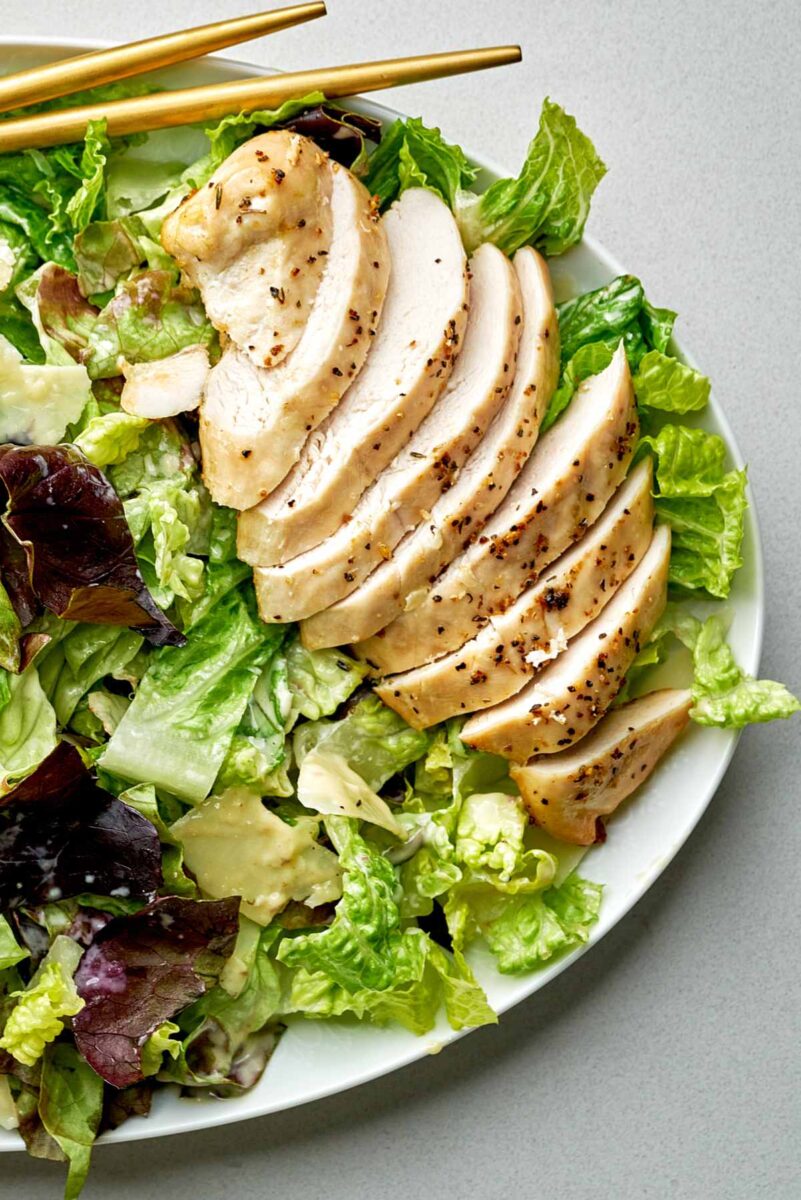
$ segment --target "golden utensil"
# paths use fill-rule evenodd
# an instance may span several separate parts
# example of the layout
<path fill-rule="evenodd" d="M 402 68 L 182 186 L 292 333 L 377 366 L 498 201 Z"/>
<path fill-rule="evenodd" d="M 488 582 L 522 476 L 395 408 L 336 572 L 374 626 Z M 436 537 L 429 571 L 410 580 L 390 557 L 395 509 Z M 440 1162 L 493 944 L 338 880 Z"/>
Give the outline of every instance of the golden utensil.
<path fill-rule="evenodd" d="M 92 52 L 29 69 L 0 79 L 0 112 L 43 101 L 171 65 L 203 55 L 326 15 L 326 7 L 322 0 L 214 23 L 129 44 Z"/>
<path fill-rule="evenodd" d="M 106 119 L 108 135 L 122 135 L 217 119 L 227 114 L 279 106 L 283 102 L 319 90 L 332 99 L 506 65 L 522 60 L 520 46 L 507 45 L 307 70 L 158 93 L 0 122 L 0 151 L 57 145 L 82 140 L 89 121 Z"/>

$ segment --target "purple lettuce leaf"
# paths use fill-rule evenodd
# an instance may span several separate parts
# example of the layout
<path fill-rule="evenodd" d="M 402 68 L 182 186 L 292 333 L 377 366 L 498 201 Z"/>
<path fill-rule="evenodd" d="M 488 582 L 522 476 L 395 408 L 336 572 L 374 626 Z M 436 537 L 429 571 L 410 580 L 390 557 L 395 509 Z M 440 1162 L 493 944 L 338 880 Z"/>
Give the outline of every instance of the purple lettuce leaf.
<path fill-rule="evenodd" d="M 97 785 L 74 746 L 62 741 L 33 773 L 0 800 L 0 909 L 26 908 L 91 891 L 96 894 L 153 897 L 162 881 L 161 852 L 157 830 L 144 816 Z"/>
<path fill-rule="evenodd" d="M 60 618 L 129 627 L 141 632 L 153 645 L 182 645 L 186 639 L 159 609 L 147 588 L 137 563 L 133 542 L 121 501 L 103 473 L 72 446 L 5 447 L 0 447 L 0 480 L 7 494 L 7 508 L 3 517 L 4 535 L 0 543 L 0 565 L 6 586 L 22 624 L 30 609 L 30 593 Z M 29 591 L 24 592 L 19 550 L 26 556 Z"/>
<path fill-rule="evenodd" d="M 349 168 L 366 162 L 365 139 L 378 143 L 381 139 L 382 126 L 379 120 L 350 111 L 343 110 L 332 104 L 324 103 L 310 108 L 282 123 L 278 127 L 289 129 L 313 139 L 331 158 Z"/>
<path fill-rule="evenodd" d="M 237 936 L 239 900 L 236 896 L 217 901 L 200 901 L 164 896 L 136 914 L 113 919 L 98 934 L 86 952 L 75 975 L 76 986 L 86 1005 L 72 1022 L 77 1047 L 91 1067 L 112 1086 L 123 1089 L 142 1079 L 141 1051 L 149 1036 L 164 1022 L 173 1017 L 215 984 L 224 963 L 231 953 Z"/>

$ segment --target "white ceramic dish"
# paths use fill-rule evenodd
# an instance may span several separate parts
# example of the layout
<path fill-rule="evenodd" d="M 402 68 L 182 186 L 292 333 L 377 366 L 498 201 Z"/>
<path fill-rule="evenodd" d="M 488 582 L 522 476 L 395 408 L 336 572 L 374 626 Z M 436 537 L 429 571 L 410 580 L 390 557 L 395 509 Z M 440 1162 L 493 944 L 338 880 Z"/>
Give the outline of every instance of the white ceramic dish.
<path fill-rule="evenodd" d="M 537 973 L 521 977 L 499 976 L 488 954 L 479 950 L 471 957 L 477 974 L 499 1014 L 530 996 L 594 946 L 628 911 L 659 876 L 689 836 L 714 795 L 734 751 L 738 736 L 733 732 L 694 727 L 627 807 L 615 817 L 607 844 L 590 850 L 582 865 L 582 873 L 606 886 L 601 915 L 586 946 Z M 352 1022 L 293 1021 L 257 1088 L 235 1100 L 196 1102 L 181 1099 L 166 1091 L 158 1096 L 149 1119 L 133 1119 L 101 1140 L 112 1143 L 160 1136 L 224 1124 L 289 1108 L 347 1089 L 394 1070 L 457 1039 L 444 1021 L 430 1034 L 419 1039 L 400 1028 L 376 1028 Z M 760 540 L 751 496 L 744 543 L 745 566 L 738 573 L 727 610 L 731 618 L 730 639 L 741 665 L 756 675 L 761 649 L 763 617 L 763 575 Z M 620 264 L 593 239 L 589 239 L 552 265 L 559 297 L 600 286 L 622 271 Z M 98 43 L 16 39 L 0 43 L 0 74 L 98 47 Z M 172 87 L 247 77 L 264 69 L 243 62 L 214 58 L 162 72 L 156 77 Z M 723 414 L 714 399 L 702 425 L 724 436 L 734 465 L 742 466 L 742 458 Z M 357 105 L 366 112 L 389 120 L 398 114 L 383 106 L 364 101 Z M 23 1146 L 15 1134 L 0 1132 L 0 1151 L 22 1150 Z M 487 180 L 509 173 L 478 154 L 473 159 L 485 168 Z M 447 113 L 435 115 L 447 134 Z"/>

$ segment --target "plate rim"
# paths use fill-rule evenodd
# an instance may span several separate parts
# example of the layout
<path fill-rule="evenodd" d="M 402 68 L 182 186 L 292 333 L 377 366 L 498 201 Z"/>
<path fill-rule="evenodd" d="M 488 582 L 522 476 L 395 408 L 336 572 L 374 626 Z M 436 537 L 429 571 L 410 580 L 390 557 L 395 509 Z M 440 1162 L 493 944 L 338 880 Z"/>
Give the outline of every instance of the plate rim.
<path fill-rule="evenodd" d="M 252 1111 L 241 1112 L 235 1103 L 197 1103 L 197 1120 L 172 1121 L 165 1115 L 154 1118 L 132 1120 L 99 1138 L 96 1145 L 108 1145 L 171 1136 L 258 1118 L 337 1095 L 404 1068 L 431 1053 L 431 1043 L 420 1037 L 409 1049 L 393 1056 L 390 1061 L 365 1069 L 342 1084 L 323 1084 L 296 1098 L 275 1103 L 260 1103 Z M 526 983 L 520 994 L 497 1005 L 498 1016 L 528 999 L 596 946 L 631 911 L 682 849 L 708 808 L 730 764 L 742 731 L 727 730 L 717 767 L 707 783 L 690 820 L 663 855 L 641 874 L 619 911 L 605 924 L 602 917 L 587 941 L 551 965 L 546 978 L 535 971 L 519 978 Z M 765 574 L 762 536 L 755 498 L 750 480 L 747 484 L 746 531 L 750 541 L 752 558 L 748 565 L 753 569 L 754 636 L 743 666 L 748 672 L 756 676 L 762 656 L 765 620 Z M 116 45 L 114 40 L 53 36 L 0 35 L 0 57 L 13 48 L 64 48 L 80 54 Z M 218 53 L 159 71 L 206 63 L 262 74 L 278 73 L 275 68 Z M 710 408 L 723 433 L 729 459 L 741 470 L 746 464 L 723 406 L 712 395 Z M 614 275 L 626 273 L 622 263 L 595 236 L 585 233 L 582 239 L 590 253 Z M 483 169 L 500 178 L 509 172 L 493 157 L 468 151 L 470 158 Z M 25 1147 L 14 1131 L 0 1131 L 0 1153 L 24 1152 Z M 370 98 L 357 97 L 358 102 L 393 119 L 407 114 Z M 697 360 L 678 337 L 673 340 L 682 360 L 697 369 Z M 474 1031 L 448 1031 L 441 1043 L 443 1049 Z"/>

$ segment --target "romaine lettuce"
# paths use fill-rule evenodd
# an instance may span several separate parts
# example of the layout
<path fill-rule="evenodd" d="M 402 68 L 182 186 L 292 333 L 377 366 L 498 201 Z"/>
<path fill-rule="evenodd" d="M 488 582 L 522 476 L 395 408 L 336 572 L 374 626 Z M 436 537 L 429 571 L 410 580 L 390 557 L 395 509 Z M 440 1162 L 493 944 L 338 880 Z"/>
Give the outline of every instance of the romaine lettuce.
<path fill-rule="evenodd" d="M 703 589 L 715 597 L 727 597 L 733 576 L 742 563 L 741 551 L 744 519 L 747 507 L 745 470 L 725 470 L 725 446 L 721 438 L 702 430 L 680 425 L 664 425 L 656 435 L 642 437 L 638 453 L 650 452 L 654 455 L 657 492 L 656 509 L 658 516 L 671 526 L 673 536 L 669 576 L 671 584 L 688 589 Z"/>
<path fill-rule="evenodd" d="M 459 147 L 446 142 L 438 129 L 428 129 L 415 117 L 395 122 L 370 158 L 366 186 L 378 195 L 384 207 L 409 187 L 425 187 L 437 193 L 453 208 L 468 252 L 489 240 L 509 255 L 524 244 L 533 244 L 551 256 L 562 253 L 580 240 L 588 214 L 591 197 L 606 169 L 588 138 L 577 128 L 575 120 L 549 99 L 543 105 L 538 132 L 530 144 L 519 177 L 496 181 L 481 195 L 466 190 L 479 174 Z"/>
<path fill-rule="evenodd" d="M 770 680 L 758 680 L 746 674 L 738 664 L 725 637 L 725 627 L 720 617 L 712 616 L 703 622 L 677 605 L 671 604 L 658 623 L 649 642 L 641 651 L 632 667 L 633 682 L 638 692 L 643 690 L 642 673 L 663 659 L 665 638 L 676 636 L 691 652 L 693 664 L 693 706 L 690 715 L 697 724 L 727 728 L 740 728 L 749 724 L 787 718 L 801 710 L 801 702 L 781 684 Z"/>
<path fill-rule="evenodd" d="M 321 721 L 310 722 L 299 727 L 294 738 L 294 748 L 297 761 L 301 765 L 306 754 L 314 747 L 339 755 L 357 772 L 374 791 L 378 791 L 390 778 L 421 757 L 426 751 L 431 740 L 430 733 L 415 730 L 371 693 L 361 698 L 341 720 L 335 722 Z"/>
<path fill-rule="evenodd" d="M 195 804 L 209 794 L 264 665 L 278 640 L 283 638 L 283 627 L 263 626 L 243 594 L 235 590 L 222 597 L 209 613 L 189 631 L 185 647 L 169 647 L 153 655 L 132 703 L 110 741 L 101 761 L 104 770 L 134 782 L 151 783 Z"/>

